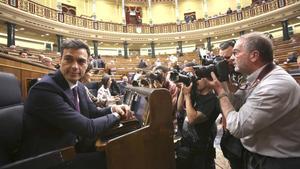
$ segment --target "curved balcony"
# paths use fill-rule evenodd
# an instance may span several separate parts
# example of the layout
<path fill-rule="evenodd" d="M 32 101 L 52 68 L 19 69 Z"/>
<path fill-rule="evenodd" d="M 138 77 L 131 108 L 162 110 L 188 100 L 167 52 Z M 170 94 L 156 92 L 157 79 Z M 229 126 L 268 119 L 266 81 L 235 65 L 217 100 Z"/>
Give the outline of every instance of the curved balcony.
<path fill-rule="evenodd" d="M 106 42 L 122 42 L 124 41 L 138 43 L 146 43 L 151 41 L 160 42 L 184 41 L 189 40 L 202 39 L 207 37 L 224 35 L 260 27 L 273 23 L 293 18 L 300 15 L 300 0 L 276 0 L 260 5 L 243 9 L 239 12 L 236 12 L 229 15 L 218 16 L 213 18 L 203 19 L 198 20 L 192 23 L 183 23 L 179 24 L 173 23 L 153 25 L 146 24 L 138 25 L 124 25 L 119 23 L 115 23 L 96 21 L 76 16 L 71 16 L 29 0 L 18 0 L 18 4 L 10 4 L 8 0 L 0 0 L 0 19 L 18 24 L 36 29 L 66 36 L 75 37 L 90 40 L 96 40 Z"/>

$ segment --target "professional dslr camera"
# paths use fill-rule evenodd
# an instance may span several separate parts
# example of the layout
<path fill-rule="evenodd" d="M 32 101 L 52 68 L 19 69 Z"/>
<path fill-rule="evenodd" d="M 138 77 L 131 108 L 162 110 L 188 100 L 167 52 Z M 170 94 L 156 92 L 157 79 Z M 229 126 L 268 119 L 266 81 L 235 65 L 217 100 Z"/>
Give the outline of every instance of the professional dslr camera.
<path fill-rule="evenodd" d="M 147 76 L 150 80 L 152 82 L 156 80 L 157 81 L 161 83 L 162 83 L 163 79 L 163 76 L 161 70 L 157 70 L 153 72 L 149 72 L 147 75 Z"/>
<path fill-rule="evenodd" d="M 191 83 L 197 80 L 197 79 L 192 73 L 186 72 L 183 71 L 179 72 L 176 70 L 172 70 L 170 73 L 170 80 L 176 83 L 177 83 L 181 82 L 187 86 L 191 85 L 189 84 Z"/>
<path fill-rule="evenodd" d="M 174 71 L 170 72 L 170 80 L 176 83 L 181 82 L 188 86 L 191 82 L 193 82 L 202 78 L 206 78 L 211 79 L 211 72 L 214 72 L 216 75 L 219 81 L 227 81 L 228 79 L 228 64 L 226 60 L 221 60 L 219 61 L 214 63 L 206 66 L 199 65 L 197 66 L 193 66 L 194 72 L 195 70 L 195 75 L 193 75 L 189 73 L 188 74 L 186 73 Z"/>

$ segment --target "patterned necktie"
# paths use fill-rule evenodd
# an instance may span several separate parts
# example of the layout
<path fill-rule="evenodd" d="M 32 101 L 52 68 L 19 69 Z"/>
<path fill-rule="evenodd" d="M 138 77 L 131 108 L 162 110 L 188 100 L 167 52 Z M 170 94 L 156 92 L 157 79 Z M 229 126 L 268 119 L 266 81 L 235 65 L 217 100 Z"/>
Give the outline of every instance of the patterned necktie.
<path fill-rule="evenodd" d="M 76 110 L 80 112 L 80 109 L 78 100 L 78 96 L 77 87 L 74 87 L 72 90 L 74 98 L 73 102 L 74 102 Z"/>

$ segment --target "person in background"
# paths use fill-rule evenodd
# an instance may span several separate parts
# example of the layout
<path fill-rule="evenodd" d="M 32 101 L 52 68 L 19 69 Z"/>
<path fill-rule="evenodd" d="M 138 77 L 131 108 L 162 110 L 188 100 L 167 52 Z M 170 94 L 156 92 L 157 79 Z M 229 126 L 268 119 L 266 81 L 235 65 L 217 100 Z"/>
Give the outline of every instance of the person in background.
<path fill-rule="evenodd" d="M 122 81 L 119 83 L 120 93 L 122 95 L 124 95 L 126 91 L 126 87 L 129 83 L 128 84 L 128 79 L 127 75 L 123 75 L 122 77 Z"/>
<path fill-rule="evenodd" d="M 234 71 L 233 54 L 233 50 L 235 43 L 235 41 L 233 40 L 228 40 L 230 41 L 226 41 L 220 44 L 219 49 L 220 47 L 219 53 L 220 57 L 221 57 L 226 60 L 228 64 L 229 77 L 229 82 L 227 86 L 233 91 L 237 90 L 237 88 L 233 81 L 236 77 L 236 72 Z M 228 159 L 231 169 L 243 169 L 242 162 L 242 157 L 235 155 L 237 154 L 228 153 L 228 152 L 224 146 L 223 144 L 225 144 L 224 139 L 225 138 L 222 138 L 220 144 L 224 157 Z M 221 114 L 219 115 L 223 117 L 222 118 L 220 117 L 223 129 L 224 130 L 217 130 L 219 131 L 223 131 L 222 133 L 222 137 L 228 137 L 225 135 L 229 135 L 228 131 L 226 129 L 225 125 L 226 125 L 224 116 Z M 240 142 L 239 138 L 232 138 L 237 142 L 240 146 Z"/>
<path fill-rule="evenodd" d="M 55 68 L 53 64 L 52 63 L 52 58 L 48 57 L 44 57 L 42 60 L 42 64 L 50 68 Z"/>
<path fill-rule="evenodd" d="M 179 91 L 178 90 L 175 83 L 169 80 L 169 70 L 167 67 L 163 66 L 159 66 L 154 68 L 154 73 L 157 75 L 155 79 L 151 79 L 153 80 L 153 85 L 152 83 L 153 88 L 164 88 L 168 89 L 171 95 L 172 99 L 172 106 L 173 110 L 172 111 L 174 114 L 174 119 L 175 117 L 177 97 Z"/>
<path fill-rule="evenodd" d="M 286 61 L 286 63 L 298 62 L 297 61 L 297 57 L 298 59 L 299 55 L 297 51 L 294 52 L 291 53 L 291 55 L 290 53 Z"/>
<path fill-rule="evenodd" d="M 23 50 L 19 52 L 19 57 L 21 58 L 25 58 L 25 60 L 28 56 L 28 55 L 27 51 Z"/>
<path fill-rule="evenodd" d="M 139 66 L 137 67 L 142 69 L 147 67 L 148 66 L 145 60 L 143 59 L 141 59 L 138 65 Z"/>
<path fill-rule="evenodd" d="M 300 73 L 300 56 L 299 58 L 298 56 L 297 61 L 298 68 L 292 69 L 287 71 L 289 72 L 287 73 L 294 74 Z"/>
<path fill-rule="evenodd" d="M 110 90 L 111 85 L 112 83 L 112 79 L 110 75 L 106 74 L 103 75 L 101 82 L 101 86 L 98 90 L 97 94 L 97 98 L 102 102 L 105 102 L 107 106 L 115 104 L 120 100 L 120 97 L 118 96 L 112 96 Z"/>
<path fill-rule="evenodd" d="M 184 98 L 181 91 L 179 94 L 177 102 L 177 110 L 176 114 L 177 124 L 177 135 L 181 136 L 184 121 L 186 117 L 186 108 L 184 104 Z M 195 72 L 193 66 L 195 66 L 197 65 L 192 62 L 186 62 L 183 67 L 181 72 L 182 74 L 194 76 L 195 74 Z M 183 85 L 181 83 L 177 84 L 176 82 L 176 86 L 177 86 L 180 92 Z M 178 72 L 180 72 L 179 70 Z"/>
<path fill-rule="evenodd" d="M 42 63 L 42 61 L 45 57 L 45 55 L 41 54 L 37 55 L 38 57 L 38 61 Z"/>
<path fill-rule="evenodd" d="M 163 65 L 162 64 L 159 58 L 158 57 L 154 63 L 155 67 L 159 66 Z"/>
<path fill-rule="evenodd" d="M 183 169 L 187 168 L 192 169 L 215 169 L 215 164 L 214 160 L 215 156 L 214 141 L 217 131 L 215 121 L 221 111 L 220 109 L 218 100 L 206 78 L 201 78 L 191 83 L 188 87 L 182 84 L 181 91 L 179 95 L 177 106 L 180 112 L 184 105 L 185 105 L 186 116 L 183 124 L 182 133 L 182 137 L 180 141 L 180 146 L 176 148 L 176 153 L 177 157 L 176 161 L 177 169 Z"/>
<path fill-rule="evenodd" d="M 229 7 L 226 13 L 227 15 L 232 14 L 232 9 Z"/>

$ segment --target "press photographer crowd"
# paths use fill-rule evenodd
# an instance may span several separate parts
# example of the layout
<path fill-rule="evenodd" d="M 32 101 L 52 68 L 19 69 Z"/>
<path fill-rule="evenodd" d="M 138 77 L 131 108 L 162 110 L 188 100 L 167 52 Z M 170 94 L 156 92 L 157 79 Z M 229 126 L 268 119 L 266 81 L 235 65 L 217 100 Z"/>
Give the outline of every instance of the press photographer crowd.
<path fill-rule="evenodd" d="M 176 143 L 176 165 L 178 169 L 214 169 L 216 153 L 214 143 L 217 133 L 217 125 L 222 126 L 221 137 L 220 146 L 224 156 L 229 162 L 231 169 L 295 169 L 300 167 L 300 124 L 300 90 L 299 85 L 293 77 L 280 67 L 274 64 L 273 57 L 273 48 L 272 41 L 263 34 L 254 32 L 242 36 L 236 41 L 223 42 L 220 46 L 219 55 L 211 59 L 203 59 L 201 64 L 189 63 L 169 69 L 164 66 L 158 66 L 140 76 L 133 84 L 140 86 L 156 88 L 165 88 L 169 90 L 173 100 L 174 125 L 176 137 L 180 138 Z"/>
<path fill-rule="evenodd" d="M 126 103 L 126 91 L 134 86 L 143 87 L 134 89 L 149 90 L 144 88 L 165 88 L 163 93 L 164 101 L 168 101 L 168 112 L 172 112 L 174 132 L 174 145 L 176 169 L 209 169 L 224 168 L 215 162 L 217 152 L 222 152 L 223 156 L 227 159 L 231 169 L 300 169 L 300 87 L 297 81 L 285 70 L 274 63 L 272 40 L 263 33 L 253 32 L 240 36 L 237 41 L 232 40 L 221 43 L 219 47 L 219 55 L 212 57 L 199 56 L 201 62 L 187 62 L 182 65 L 176 64 L 176 57 L 171 58 L 174 62 L 173 68 L 163 65 L 158 58 L 154 65 L 150 66 L 142 59 L 137 72 L 131 76 L 124 75 L 121 81 L 117 82 L 109 69 L 102 77 L 101 82 L 91 83 L 92 65 L 88 66 L 90 55 L 89 46 L 79 40 L 67 40 L 63 42 L 59 70 L 35 81 L 28 93 L 28 98 L 25 103 L 23 120 L 24 126 L 23 138 L 18 159 L 24 159 L 64 147 L 74 145 L 77 154 L 72 163 L 74 168 L 106 168 L 105 153 L 96 151 L 95 149 L 96 136 L 118 125 L 120 121 L 138 119 L 141 127 L 143 123 L 143 111 L 148 100 L 147 96 L 138 97 L 135 93 L 131 91 L 130 104 Z M 169 131 L 173 130 L 170 118 Z M 173 154 L 173 146 L 169 149 Z M 167 89 L 170 94 L 170 101 L 168 95 Z M 167 138 L 171 139 L 168 132 Z"/>

